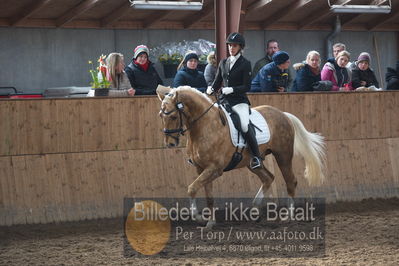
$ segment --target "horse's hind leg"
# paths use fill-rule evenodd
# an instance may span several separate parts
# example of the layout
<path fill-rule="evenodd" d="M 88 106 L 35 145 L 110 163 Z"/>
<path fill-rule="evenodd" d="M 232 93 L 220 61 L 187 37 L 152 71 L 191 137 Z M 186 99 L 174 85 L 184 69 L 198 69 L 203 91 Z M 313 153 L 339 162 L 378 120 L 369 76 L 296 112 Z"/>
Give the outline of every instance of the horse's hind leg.
<path fill-rule="evenodd" d="M 273 174 L 268 170 L 264 167 L 263 167 L 252 169 L 248 167 L 249 170 L 258 176 L 262 183 L 262 184 L 259 190 L 254 199 L 253 204 L 256 206 L 260 206 L 263 199 L 275 178 Z"/>
<path fill-rule="evenodd" d="M 283 155 L 281 154 L 274 154 L 275 158 L 283 176 L 286 183 L 287 188 L 287 192 L 290 197 L 293 198 L 295 197 L 295 193 L 297 185 L 297 180 L 293 172 L 292 165 L 292 153 L 290 157 L 288 153 L 284 153 Z"/>

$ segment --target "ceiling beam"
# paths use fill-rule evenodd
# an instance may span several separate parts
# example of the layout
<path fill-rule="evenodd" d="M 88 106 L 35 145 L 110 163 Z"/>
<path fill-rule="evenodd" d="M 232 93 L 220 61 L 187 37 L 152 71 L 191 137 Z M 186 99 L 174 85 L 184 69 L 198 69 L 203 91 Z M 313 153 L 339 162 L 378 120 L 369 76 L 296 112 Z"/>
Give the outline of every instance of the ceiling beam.
<path fill-rule="evenodd" d="M 10 25 L 12 26 L 16 26 L 35 12 L 43 7 L 51 1 L 53 0 L 33 0 L 30 5 L 24 7 L 24 9 L 19 14 L 14 17 L 13 16 L 10 20 Z"/>
<path fill-rule="evenodd" d="M 166 17 L 170 16 L 173 12 L 174 11 L 167 11 L 160 14 L 160 12 L 158 11 L 154 11 L 156 12 L 151 13 L 148 17 L 143 23 L 143 28 L 148 28 L 155 24 L 156 23 L 160 21 Z"/>
<path fill-rule="evenodd" d="M 128 12 L 132 10 L 128 4 L 127 2 L 126 2 L 113 11 L 101 20 L 101 23 L 102 27 L 106 27 L 111 26 L 125 16 Z"/>
<path fill-rule="evenodd" d="M 63 15 L 57 19 L 56 18 L 56 23 L 57 27 L 61 27 L 72 20 L 91 8 L 101 0 L 85 0 L 73 8 L 68 11 Z"/>
<path fill-rule="evenodd" d="M 319 9 L 317 13 L 315 13 L 307 18 L 307 19 L 303 21 L 299 24 L 298 29 L 299 30 L 303 29 L 309 25 L 310 25 L 330 15 L 329 11 L 329 7 L 327 8 Z"/>
<path fill-rule="evenodd" d="M 348 15 L 345 19 L 341 19 L 341 26 L 345 26 L 347 24 L 351 22 L 357 18 L 362 15 L 361 13 L 359 14 L 348 14 Z M 373 0 L 368 4 L 371 5 L 381 5 L 387 1 L 388 0 Z"/>
<path fill-rule="evenodd" d="M 373 30 L 377 28 L 379 26 L 397 17 L 398 17 L 399 13 L 399 6 L 398 9 L 395 10 L 395 12 L 391 12 L 390 14 L 380 14 L 378 18 L 370 22 L 367 26 L 367 27 L 369 30 Z"/>
<path fill-rule="evenodd" d="M 341 19 L 340 22 L 341 20 L 341 27 L 342 27 L 348 24 L 363 14 L 346 14 L 346 17 Z"/>
<path fill-rule="evenodd" d="M 28 18 L 17 27 L 32 28 L 56 28 L 55 19 L 36 19 Z M 98 29 L 101 29 L 101 25 L 100 20 L 80 20 L 76 19 L 70 23 L 66 24 L 64 28 Z M 120 20 L 115 24 L 115 28 L 122 29 L 133 29 L 138 30 L 143 29 L 142 21 L 138 20 Z M 294 21 L 289 23 L 277 23 L 272 25 L 269 29 L 274 30 L 287 31 L 287 35 L 292 31 L 298 31 L 298 25 Z M 167 23 L 159 23 L 153 26 L 152 29 L 168 30 L 175 29 L 183 29 L 183 25 L 181 21 L 172 20 Z M 309 25 L 305 30 L 322 31 L 331 32 L 331 23 L 318 23 L 313 25 Z M 215 25 L 213 22 L 205 21 L 201 21 L 191 28 L 211 30 L 215 30 Z M 388 23 L 378 29 L 378 31 L 389 32 L 399 32 L 399 24 L 393 23 Z M 357 31 L 367 32 L 366 24 L 352 24 L 344 29 L 346 32 Z M 262 30 L 258 22 L 246 22 L 245 25 L 246 30 Z M 0 18 L 0 27 L 9 27 L 9 20 L 5 18 Z"/>
<path fill-rule="evenodd" d="M 275 23 L 281 18 L 289 14 L 290 12 L 295 11 L 305 6 L 311 2 L 313 0 L 296 0 L 290 4 L 280 9 L 271 16 L 265 20 L 260 23 L 261 27 L 263 29 Z"/>
<path fill-rule="evenodd" d="M 299 24 L 298 29 L 299 30 L 303 29 L 308 26 L 330 15 L 331 15 L 330 9 L 330 5 L 329 7 L 327 3 L 326 5 L 316 11 L 314 14 L 310 16 Z M 347 4 L 352 1 L 350 0 L 339 0 L 334 3 L 334 4 L 339 5 L 343 5 Z"/>
<path fill-rule="evenodd" d="M 268 4 L 272 2 L 274 0 L 259 0 L 261 1 L 256 1 L 250 5 L 246 8 L 246 13 L 248 13 L 254 10 L 263 8 L 264 7 Z"/>
<path fill-rule="evenodd" d="M 374 0 L 369 4 L 372 5 L 381 5 L 389 0 Z"/>
<path fill-rule="evenodd" d="M 200 11 L 195 13 L 195 15 L 189 15 L 187 19 L 183 19 L 183 26 L 185 29 L 189 28 L 196 23 L 199 22 L 206 17 L 212 12 L 213 12 L 213 3 L 210 3 Z"/>

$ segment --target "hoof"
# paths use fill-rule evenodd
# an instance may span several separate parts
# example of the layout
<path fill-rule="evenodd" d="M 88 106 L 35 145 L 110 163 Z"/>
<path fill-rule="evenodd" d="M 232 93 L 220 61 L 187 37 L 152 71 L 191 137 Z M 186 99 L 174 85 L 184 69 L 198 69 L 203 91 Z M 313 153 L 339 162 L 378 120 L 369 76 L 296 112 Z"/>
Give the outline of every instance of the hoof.
<path fill-rule="evenodd" d="M 263 191 L 262 187 L 261 187 L 253 200 L 253 202 L 252 202 L 255 207 L 262 207 L 262 204 L 264 197 Z"/>
<path fill-rule="evenodd" d="M 201 215 L 197 213 L 196 215 L 195 213 L 195 220 L 200 223 L 204 223 L 205 222 L 203 218 L 202 219 L 202 215 Z"/>
<path fill-rule="evenodd" d="M 195 190 L 191 184 L 188 188 L 188 195 L 192 198 L 196 197 L 195 196 Z"/>
<path fill-rule="evenodd" d="M 204 231 L 208 231 L 212 230 L 213 226 L 217 225 L 216 224 L 216 221 L 212 220 L 209 220 L 204 228 Z"/>
<path fill-rule="evenodd" d="M 295 202 L 293 198 L 292 197 L 288 197 L 290 198 L 287 198 L 287 206 L 288 208 L 293 207 L 295 207 Z"/>

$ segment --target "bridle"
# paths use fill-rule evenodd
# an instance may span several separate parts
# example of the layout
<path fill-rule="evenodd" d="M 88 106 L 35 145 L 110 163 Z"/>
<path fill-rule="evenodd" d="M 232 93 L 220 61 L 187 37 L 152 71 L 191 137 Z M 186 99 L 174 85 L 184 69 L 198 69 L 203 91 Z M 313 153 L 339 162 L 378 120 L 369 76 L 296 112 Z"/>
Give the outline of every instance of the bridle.
<path fill-rule="evenodd" d="M 192 128 L 193 125 L 199 120 L 207 113 L 209 112 L 211 108 L 216 104 L 212 103 L 200 116 L 195 119 L 190 123 L 189 124 L 188 117 L 184 111 L 184 106 L 182 102 L 177 102 L 175 105 L 175 109 L 171 110 L 172 111 L 167 112 L 161 108 L 161 112 L 166 116 L 168 116 L 176 112 L 178 112 L 179 116 L 179 127 L 174 129 L 168 129 L 164 128 L 163 131 L 164 135 L 174 139 L 176 143 L 176 146 L 178 146 L 180 136 L 184 136 L 184 133 Z M 183 115 L 189 125 L 185 127 L 187 129 L 183 129 Z M 174 134 L 177 133 L 177 136 L 171 135 Z"/>

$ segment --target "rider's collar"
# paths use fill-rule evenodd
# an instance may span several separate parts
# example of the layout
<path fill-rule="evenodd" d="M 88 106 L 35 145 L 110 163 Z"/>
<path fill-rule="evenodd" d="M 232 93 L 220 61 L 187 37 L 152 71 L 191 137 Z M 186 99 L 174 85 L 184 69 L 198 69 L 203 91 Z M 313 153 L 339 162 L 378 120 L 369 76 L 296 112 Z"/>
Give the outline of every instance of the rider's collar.
<path fill-rule="evenodd" d="M 234 57 L 233 55 L 229 57 L 230 62 L 234 62 L 241 56 L 241 52 L 238 52 Z"/>

